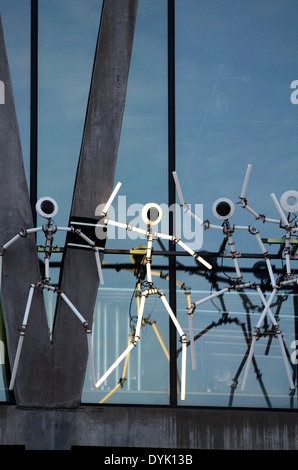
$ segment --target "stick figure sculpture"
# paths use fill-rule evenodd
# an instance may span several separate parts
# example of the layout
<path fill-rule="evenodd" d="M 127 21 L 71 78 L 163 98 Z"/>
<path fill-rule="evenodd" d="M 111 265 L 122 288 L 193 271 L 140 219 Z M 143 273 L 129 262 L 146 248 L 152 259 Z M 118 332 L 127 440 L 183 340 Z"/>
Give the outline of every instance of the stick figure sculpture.
<path fill-rule="evenodd" d="M 168 240 L 179 245 L 190 254 L 209 269 L 211 269 L 211 265 L 205 261 L 202 257 L 198 255 L 179 239 L 173 236 L 152 231 L 152 227 L 160 222 L 162 215 L 162 211 L 159 205 L 154 203 L 149 203 L 143 206 L 142 215 L 143 220 L 147 225 L 147 231 L 137 227 L 111 220 L 107 218 L 103 219 L 106 229 L 108 225 L 120 227 L 130 231 L 135 231 L 145 236 L 147 240 L 146 255 L 146 281 L 143 282 L 138 317 L 134 335 L 131 340 L 128 346 L 118 358 L 102 376 L 96 383 L 97 388 L 101 385 L 112 372 L 137 344 L 140 338 L 140 333 L 146 300 L 150 295 L 158 296 L 161 300 L 180 336 L 180 340 L 182 344 L 181 384 L 181 399 L 185 400 L 186 364 L 186 350 L 187 346 L 185 334 L 167 300 L 164 293 L 154 286 L 151 268 L 152 259 L 153 241 L 159 238 Z M 104 218 L 107 213 L 102 213 Z"/>
<path fill-rule="evenodd" d="M 44 260 L 45 270 L 45 274 L 43 279 L 35 284 L 30 285 L 28 297 L 22 324 L 15 358 L 10 382 L 9 389 L 13 390 L 22 348 L 34 292 L 35 289 L 45 289 L 53 292 L 59 295 L 66 303 L 81 322 L 87 335 L 88 350 L 90 363 L 91 377 L 92 383 L 95 384 L 95 379 L 91 341 L 92 332 L 87 321 L 76 308 L 65 294 L 59 288 L 50 284 L 50 259 L 52 251 L 53 241 L 53 236 L 57 231 L 70 232 L 82 238 L 94 252 L 100 283 L 103 283 L 101 264 L 99 253 L 100 247 L 97 247 L 94 242 L 79 229 L 72 227 L 58 227 L 54 225 L 53 217 L 58 213 L 58 206 L 55 200 L 49 197 L 43 197 L 38 200 L 36 204 L 36 210 L 39 215 L 47 220 L 47 223 L 41 227 L 23 229 L 16 235 L 6 243 L 2 247 L 0 255 L 0 286 L 1 284 L 2 261 L 7 249 L 13 245 L 18 239 L 23 238 L 32 233 L 43 232 L 45 236 L 45 242 L 44 249 L 45 255 Z"/>
<path fill-rule="evenodd" d="M 294 213 L 298 211 L 298 192 L 293 190 L 287 191 L 281 196 L 280 205 L 274 193 L 271 193 L 271 197 L 276 208 L 281 218 L 280 220 L 270 219 L 264 215 L 258 214 L 251 208 L 247 204 L 247 200 L 245 197 L 248 183 L 252 166 L 249 163 L 246 173 L 241 194 L 239 198 L 241 202 L 241 206 L 254 216 L 256 220 L 261 220 L 265 222 L 277 224 L 285 231 L 285 238 L 279 242 L 284 243 L 284 255 L 286 263 L 286 273 L 275 281 L 272 271 L 269 271 L 271 280 L 272 292 L 267 302 L 264 301 L 264 309 L 255 328 L 251 344 L 242 386 L 243 391 L 245 388 L 252 359 L 256 343 L 260 336 L 260 329 L 265 318 L 268 313 L 273 324 L 277 336 L 282 348 L 283 342 L 281 332 L 277 323 L 270 310 L 270 306 L 278 290 L 285 286 L 292 284 L 298 284 L 298 278 L 294 276 L 291 267 L 291 234 L 298 232 L 298 225 L 297 221 L 293 225 L 293 221 L 296 217 Z M 268 267 L 270 266 L 270 259 L 265 247 L 260 244 L 265 259 Z M 291 390 L 295 389 L 289 369 L 287 367 L 287 371 Z M 288 212 L 287 218 L 283 210 Z"/>
<path fill-rule="evenodd" d="M 231 226 L 229 220 L 234 213 L 234 206 L 233 202 L 226 198 L 217 199 L 214 203 L 212 208 L 215 216 L 223 222 L 221 226 L 210 224 L 208 220 L 204 222 L 190 211 L 188 206 L 184 201 L 178 178 L 176 172 L 172 172 L 180 201 L 180 205 L 184 208 L 184 211 L 207 229 L 214 229 L 222 231 L 225 238 L 224 243 L 228 242 L 230 249 L 230 253 L 233 260 L 236 274 L 236 280 L 232 287 L 226 287 L 192 304 L 192 308 L 189 309 L 192 315 L 197 306 L 212 299 L 232 290 L 255 289 L 259 296 L 264 307 L 263 313 L 259 323 L 263 321 L 265 315 L 268 313 L 274 326 L 275 332 L 277 334 L 284 363 L 291 389 L 295 388 L 294 387 L 284 345 L 280 331 L 276 321 L 270 309 L 270 305 L 275 295 L 277 289 L 270 260 L 258 231 L 254 228 L 250 226 L 239 226 L 235 225 Z M 238 258 L 242 255 L 236 251 L 232 235 L 235 230 L 246 231 L 255 236 L 266 261 L 268 271 L 272 286 L 274 289 L 270 298 L 267 303 L 260 286 L 250 282 L 244 283 L 242 274 L 239 267 Z M 246 372 L 244 378 L 241 390 L 244 391 L 249 367 L 253 351 L 253 346 L 249 355 Z M 243 201 L 248 181 L 248 175 L 246 175 L 241 193 L 241 198 Z M 252 339 L 255 342 L 256 335 Z"/>

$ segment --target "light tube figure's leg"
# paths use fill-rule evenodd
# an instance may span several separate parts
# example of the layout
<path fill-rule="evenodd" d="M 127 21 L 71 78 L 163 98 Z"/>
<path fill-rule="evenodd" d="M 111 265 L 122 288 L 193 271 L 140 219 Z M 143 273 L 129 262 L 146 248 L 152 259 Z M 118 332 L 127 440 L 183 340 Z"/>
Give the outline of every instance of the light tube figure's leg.
<path fill-rule="evenodd" d="M 289 277 L 291 276 L 290 257 L 290 244 L 291 232 L 287 230 L 286 232 L 285 241 L 285 247 L 284 251 L 286 260 L 286 264 L 287 276 Z"/>
<path fill-rule="evenodd" d="M 181 400 L 185 400 L 186 378 L 186 350 L 187 352 L 186 336 L 183 331 L 180 325 L 169 304 L 164 294 L 160 293 L 160 297 L 174 324 L 180 336 L 180 340 L 182 344 L 182 352 L 181 375 Z"/>
<path fill-rule="evenodd" d="M 123 370 L 122 375 L 117 385 L 109 392 L 108 393 L 99 403 L 105 403 L 118 389 L 122 387 L 124 382 L 126 379 L 126 375 L 128 367 L 129 355 L 128 353 L 125 358 Z M 129 336 L 128 347 L 130 345 L 133 335 L 132 331 Z"/>
<path fill-rule="evenodd" d="M 146 298 L 148 294 L 148 291 L 144 291 L 141 296 L 140 309 L 138 315 L 138 319 L 135 334 L 133 339 L 126 349 L 123 352 L 110 367 L 96 383 L 95 385 L 97 389 L 107 378 L 121 362 L 130 352 L 136 345 L 140 337 L 140 332 L 143 314 Z"/>
<path fill-rule="evenodd" d="M 96 248 L 95 250 L 95 256 L 96 262 L 98 273 L 99 279 L 99 283 L 102 285 L 104 285 L 104 281 L 103 276 L 101 262 L 99 254 L 99 252 Z"/>
<path fill-rule="evenodd" d="M 95 381 L 94 358 L 93 360 L 92 341 L 91 342 L 92 335 L 92 330 L 90 329 L 87 321 L 80 313 L 64 293 L 60 291 L 61 292 L 57 291 L 63 299 L 81 322 L 82 323 L 87 335 L 87 339 L 88 351 L 90 363 L 90 371 L 91 379 L 93 387 L 95 387 L 96 386 Z"/>
<path fill-rule="evenodd" d="M 146 256 L 146 266 L 147 280 L 149 284 L 152 284 L 151 264 L 152 258 L 152 245 L 153 241 L 152 236 L 149 232 L 148 238 Z"/>
<path fill-rule="evenodd" d="M 190 344 L 191 354 L 192 370 L 196 370 L 196 359 L 195 350 L 194 339 L 193 320 L 193 315 L 191 301 L 190 296 L 190 292 L 186 292 L 188 309 L 190 313 L 188 315 L 188 320 L 190 335 Z"/>
<path fill-rule="evenodd" d="M 112 365 L 103 375 L 96 383 L 96 388 L 98 388 L 107 378 L 113 371 L 121 362 L 124 358 L 128 355 L 135 345 L 134 343 L 130 343 L 130 344 L 118 358 Z"/>
<path fill-rule="evenodd" d="M 246 367 L 242 384 L 241 391 L 244 391 L 246 386 L 249 371 L 252 359 L 254 352 L 256 341 L 258 337 L 258 332 L 266 315 L 275 296 L 277 290 L 275 287 L 272 292 L 268 301 L 266 304 L 265 308 L 264 308 L 256 327 L 252 337 L 252 340 L 248 357 Z"/>
<path fill-rule="evenodd" d="M 33 296 L 35 286 L 31 284 L 29 291 L 26 307 L 23 320 L 22 326 L 20 330 L 20 335 L 15 358 L 11 377 L 9 388 L 11 391 L 14 387 L 14 385 L 18 367 L 22 348 L 26 329 L 29 315 Z"/>
<path fill-rule="evenodd" d="M 270 279 L 271 285 L 274 288 L 276 284 L 273 273 L 273 271 L 270 260 L 267 255 L 268 255 L 268 253 L 260 237 L 258 232 L 255 232 L 254 235 L 255 236 L 263 254 L 267 267 Z"/>
<path fill-rule="evenodd" d="M 186 390 L 186 367 L 187 351 L 187 347 L 186 336 L 184 335 L 181 339 L 182 347 L 181 366 L 181 391 L 180 396 L 181 394 L 181 400 L 185 400 Z"/>
<path fill-rule="evenodd" d="M 230 248 L 233 260 L 236 273 L 237 277 L 238 280 L 242 279 L 242 278 L 238 262 L 237 258 L 235 257 L 236 255 L 235 245 L 231 235 L 228 235 L 228 241 Z"/>
<path fill-rule="evenodd" d="M 276 320 L 273 315 L 270 308 L 268 310 L 269 315 L 274 326 L 275 332 L 277 336 L 279 343 L 284 363 L 289 382 L 291 390 L 295 388 L 289 366 L 288 360 L 286 354 L 285 347 L 282 338 L 281 329 L 280 331 L 277 323 Z M 257 290 L 262 301 L 264 305 L 265 307 L 266 305 L 266 300 L 259 286 L 258 288 L 257 286 Z"/>
<path fill-rule="evenodd" d="M 1 290 L 2 282 L 2 263 L 3 265 L 2 259 L 3 261 L 3 256 L 4 255 L 0 254 L 0 288 Z"/>

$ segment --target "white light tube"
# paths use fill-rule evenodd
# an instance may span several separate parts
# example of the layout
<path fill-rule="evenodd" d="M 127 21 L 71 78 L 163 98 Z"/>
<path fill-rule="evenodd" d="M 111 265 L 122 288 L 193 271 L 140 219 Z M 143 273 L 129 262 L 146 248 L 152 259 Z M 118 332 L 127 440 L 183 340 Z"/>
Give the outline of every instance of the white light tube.
<path fill-rule="evenodd" d="M 234 229 L 239 230 L 247 230 L 250 228 L 247 226 L 235 226 L 237 225 L 233 226 Z"/>
<path fill-rule="evenodd" d="M 257 240 L 262 252 L 264 253 L 262 254 L 267 254 L 267 251 L 260 237 L 258 232 L 255 232 L 254 234 Z"/>
<path fill-rule="evenodd" d="M 298 278 L 293 278 L 295 279 L 291 279 L 284 281 L 280 282 L 280 285 L 284 286 L 287 285 L 292 284 L 296 284 L 294 283 L 298 284 Z"/>
<path fill-rule="evenodd" d="M 142 321 L 143 313 L 145 305 L 146 295 L 145 297 L 144 292 L 141 297 L 140 303 L 140 307 L 138 313 L 138 318 L 135 333 L 135 338 L 137 341 L 140 336 L 140 333 Z"/>
<path fill-rule="evenodd" d="M 204 222 L 198 217 L 194 214 L 187 208 L 185 211 L 187 213 L 196 221 L 201 225 L 203 225 Z"/>
<path fill-rule="evenodd" d="M 42 231 L 42 227 L 38 227 L 34 228 L 31 228 L 26 230 L 27 233 L 35 233 L 39 231 Z"/>
<path fill-rule="evenodd" d="M 97 389 L 100 386 L 112 372 L 120 363 L 131 350 L 133 349 L 134 345 L 132 342 L 126 349 L 110 367 L 97 382 L 95 385 Z"/>
<path fill-rule="evenodd" d="M 172 173 L 176 187 L 181 206 L 184 206 L 185 203 L 184 202 L 180 185 L 177 174 L 174 170 Z"/>
<path fill-rule="evenodd" d="M 94 246 L 95 244 L 95 242 L 93 241 L 82 232 L 78 232 L 80 233 L 77 233 L 80 237 L 84 239 L 90 246 Z"/>
<path fill-rule="evenodd" d="M 265 257 L 265 259 L 267 266 L 268 272 L 269 274 L 272 287 L 274 287 L 276 284 L 270 260 L 266 257 L 267 253 L 266 249 L 260 237 L 258 232 L 254 233 L 254 234 L 257 239 L 259 245 Z"/>
<path fill-rule="evenodd" d="M 89 361 L 90 372 L 92 387 L 96 388 L 95 387 L 96 382 L 95 379 L 95 373 L 93 356 L 92 345 L 92 340 L 91 333 L 87 333 L 87 341 L 88 345 Z"/>
<path fill-rule="evenodd" d="M 274 193 L 271 193 L 271 196 L 276 207 L 285 225 L 287 226 L 289 223 L 286 218 L 284 213 Z"/>
<path fill-rule="evenodd" d="M 271 285 L 274 288 L 276 286 L 276 282 L 274 276 L 272 266 L 270 261 L 267 257 L 265 260 L 267 265 L 267 268 L 269 273 Z"/>
<path fill-rule="evenodd" d="M 155 237 L 164 239 L 169 240 L 174 242 L 177 239 L 174 236 L 166 234 L 156 232 L 152 235 Z"/>
<path fill-rule="evenodd" d="M 278 336 L 279 343 L 283 358 L 290 386 L 291 390 L 295 388 L 293 382 L 288 362 L 284 345 L 281 334 L 280 333 L 276 336 Z M 258 285 L 257 290 L 262 301 L 265 306 L 266 304 L 266 300 L 259 286 Z M 277 322 L 270 309 L 268 309 L 268 312 L 270 316 L 272 322 L 274 326 L 277 326 Z"/>
<path fill-rule="evenodd" d="M 0 288 L 1 290 L 2 280 L 2 268 L 3 260 L 3 256 L 0 256 Z"/>
<path fill-rule="evenodd" d="M 254 216 L 257 220 L 260 219 L 260 215 L 253 210 L 253 209 L 246 205 L 247 206 L 241 206 L 243 207 Z"/>
<path fill-rule="evenodd" d="M 65 231 L 69 232 L 73 230 L 73 228 L 71 227 L 57 227 L 57 231 Z"/>
<path fill-rule="evenodd" d="M 103 276 L 101 262 L 98 250 L 96 248 L 95 250 L 95 256 L 97 268 L 99 279 L 99 283 L 102 285 L 104 285 L 104 281 Z"/>
<path fill-rule="evenodd" d="M 180 337 L 184 336 L 184 333 L 179 323 L 166 299 L 164 294 L 161 294 L 161 299 L 172 320 L 180 336 Z"/>
<path fill-rule="evenodd" d="M 246 368 L 242 384 L 241 389 L 241 391 L 244 391 L 246 386 L 248 376 L 250 367 L 252 360 L 253 355 L 256 341 L 256 335 L 253 335 L 252 342 L 250 347 L 249 356 L 248 356 Z"/>
<path fill-rule="evenodd" d="M 182 348 L 181 367 L 181 400 L 185 400 L 186 384 L 186 364 L 187 344 L 185 340 L 186 339 L 183 339 L 182 342 Z"/>
<path fill-rule="evenodd" d="M 274 288 L 268 300 L 262 313 L 256 326 L 258 328 L 260 328 L 265 317 L 275 296 L 277 290 L 278 289 Z"/>
<path fill-rule="evenodd" d="M 23 325 L 27 325 L 28 318 L 31 306 L 34 291 L 34 287 L 35 286 L 31 285 L 29 291 L 26 307 L 23 320 Z"/>
<path fill-rule="evenodd" d="M 285 247 L 286 253 L 285 257 L 286 259 L 286 263 L 287 275 L 291 275 L 290 260 L 290 256 L 289 252 L 290 246 L 290 240 L 291 234 L 288 230 L 286 233 L 286 238 Z"/>
<path fill-rule="evenodd" d="M 102 247 L 93 247 L 89 245 L 85 245 L 76 243 L 69 243 L 66 245 L 70 246 L 82 248 L 89 249 L 87 250 L 93 249 L 99 251 L 99 250 L 103 251 L 106 249 Z"/>
<path fill-rule="evenodd" d="M 241 193 L 241 198 L 245 198 L 243 197 L 245 196 L 247 187 L 250 174 L 252 166 L 251 164 L 248 164 L 244 181 Z"/>
<path fill-rule="evenodd" d="M 24 335 L 23 335 L 19 337 L 18 347 L 17 348 L 16 355 L 13 368 L 10 382 L 9 386 L 9 390 L 13 390 L 17 371 L 20 357 L 23 343 L 24 337 Z"/>
<path fill-rule="evenodd" d="M 208 269 L 212 269 L 212 265 L 210 264 L 200 256 L 197 256 L 196 259 L 201 263 L 207 267 Z"/>
<path fill-rule="evenodd" d="M 273 219 L 267 218 L 265 216 L 265 222 L 280 224 L 280 220 Z"/>
<path fill-rule="evenodd" d="M 188 324 L 189 326 L 190 340 L 191 356 L 192 370 L 196 370 L 196 361 L 195 348 L 194 339 L 193 320 L 193 315 L 191 314 L 192 315 L 188 315 Z"/>
<path fill-rule="evenodd" d="M 266 300 L 264 295 L 259 286 L 256 287 L 257 291 L 261 299 L 264 306 L 265 308 L 266 304 Z M 268 308 L 268 312 L 271 320 L 274 326 L 277 326 L 277 324 L 276 320 L 273 315 L 270 308 Z"/>
<path fill-rule="evenodd" d="M 223 227 L 212 224 L 210 224 L 206 225 L 206 228 L 209 229 L 215 229 L 223 231 Z"/>
<path fill-rule="evenodd" d="M 122 184 L 121 182 L 118 182 L 112 193 L 103 209 L 101 213 L 102 216 L 105 216 L 107 213 L 112 203 L 112 202 L 120 188 Z"/>
<path fill-rule="evenodd" d="M 223 288 L 222 290 L 218 291 L 215 293 L 211 294 L 208 296 L 196 302 L 195 301 L 195 306 L 199 305 L 205 302 L 210 300 L 210 299 L 214 298 L 223 294 L 229 290 L 229 288 Z"/>
<path fill-rule="evenodd" d="M 153 236 L 149 235 L 148 239 L 146 255 L 146 263 L 147 281 L 150 283 L 152 283 L 151 267 L 150 262 L 151 264 L 152 250 L 152 237 Z"/>
<path fill-rule="evenodd" d="M 46 256 L 44 260 L 45 270 L 45 279 L 50 279 L 49 263 L 49 258 L 47 257 Z"/>
<path fill-rule="evenodd" d="M 105 223 L 108 224 L 122 228 L 130 231 L 134 231 L 142 234 L 147 235 L 148 232 L 145 230 L 119 222 L 108 219 L 105 219 Z"/>
<path fill-rule="evenodd" d="M 82 323 L 86 323 L 86 320 L 84 318 L 71 302 L 63 292 L 60 294 L 64 301 L 68 304 L 71 309 L 79 319 Z"/>
<path fill-rule="evenodd" d="M 16 241 L 20 238 L 20 235 L 18 234 L 16 235 L 10 240 L 5 244 L 3 245 L 3 249 L 6 249 Z"/>
<path fill-rule="evenodd" d="M 196 253 L 188 246 L 183 242 L 180 240 L 178 240 L 177 243 L 179 245 L 186 251 L 191 255 L 195 257 L 196 255 Z"/>

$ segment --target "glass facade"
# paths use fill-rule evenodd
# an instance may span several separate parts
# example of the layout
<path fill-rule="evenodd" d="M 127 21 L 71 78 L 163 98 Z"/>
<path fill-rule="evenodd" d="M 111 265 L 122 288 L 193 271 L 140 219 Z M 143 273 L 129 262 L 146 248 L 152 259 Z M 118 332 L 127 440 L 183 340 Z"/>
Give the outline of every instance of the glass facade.
<path fill-rule="evenodd" d="M 115 178 L 122 186 L 111 208 L 110 219 L 142 227 L 141 212 L 145 203 L 154 202 L 163 208 L 163 218 L 157 230 L 169 234 L 171 225 L 168 209 L 175 212 L 175 235 L 210 262 L 214 268 L 209 271 L 178 245 L 171 246 L 167 240 L 155 239 L 152 268 L 154 285 L 164 293 L 187 337 L 186 398 L 182 401 L 180 397 L 182 347 L 180 339 L 159 296 L 147 297 L 139 344 L 98 389 L 91 388 L 88 369 L 81 400 L 86 403 L 272 408 L 297 408 L 297 392 L 290 389 L 280 342 L 268 314 L 263 322 L 245 387 L 242 391 L 251 337 L 264 308 L 257 286 L 268 300 L 272 291 L 266 263 L 253 227 L 259 232 L 262 242 L 271 257 L 274 279 L 281 279 L 288 265 L 281 251 L 287 231 L 279 224 L 257 220 L 244 206 L 240 197 L 248 164 L 252 166 L 245 196 L 249 207 L 268 218 L 280 220 L 280 216 L 270 194 L 274 193 L 278 200 L 288 190 L 297 191 L 297 74 L 296 53 L 298 36 L 296 23 L 297 3 L 293 0 L 240 1 L 200 0 L 139 0 L 125 108 Z M 103 2 L 98 0 L 38 0 L 38 106 L 37 175 L 30 173 L 30 1 L 0 1 L 0 7 L 20 129 L 28 184 L 35 176 L 38 197 L 49 195 L 58 201 L 59 211 L 54 221 L 63 227 L 68 221 L 83 131 L 95 49 Z M 96 376 L 100 377 L 126 347 L 135 328 L 145 269 L 144 250 L 146 239 L 138 234 L 109 226 L 104 263 L 104 286 L 99 287 L 94 315 L 93 336 Z M 269 310 L 280 327 L 291 376 L 296 384 L 297 286 L 291 283 L 278 290 Z M 224 221 L 214 214 L 214 201 L 228 198 L 234 211 L 229 220 L 229 233 L 223 230 Z M 201 227 L 181 208 L 171 171 L 175 168 L 184 198 L 191 211 L 205 223 Z M 296 236 L 291 234 L 291 263 L 295 277 Z M 7 400 L 6 373 L 4 368 L 0 400 Z M 55 254 L 56 277 L 58 283 L 61 254 Z M 51 328 L 55 306 L 48 303 L 49 327 Z M 238 266 L 244 283 L 250 283 L 250 288 L 239 288 Z M 191 313 L 188 306 L 210 297 Z M 236 257 L 231 257 L 232 239 L 235 244 Z M 56 242 L 63 247 L 64 239 L 62 235 Z M 290 217 L 295 225 L 296 209 Z"/>

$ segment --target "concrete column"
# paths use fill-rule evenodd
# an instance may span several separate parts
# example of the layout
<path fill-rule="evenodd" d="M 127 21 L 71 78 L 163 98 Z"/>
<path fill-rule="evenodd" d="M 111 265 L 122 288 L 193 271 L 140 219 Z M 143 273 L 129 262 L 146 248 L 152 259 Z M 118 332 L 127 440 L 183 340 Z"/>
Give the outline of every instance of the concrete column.
<path fill-rule="evenodd" d="M 33 222 L 28 190 L 23 163 L 23 159 L 9 67 L 2 26 L 0 18 L 0 79 L 3 83 L 4 103 L 0 103 L 0 246 L 4 244 L 24 228 L 33 228 Z M 13 363 L 19 337 L 18 329 L 22 324 L 30 284 L 40 281 L 39 265 L 34 235 L 29 235 L 25 238 L 21 238 L 8 249 L 3 257 L 2 286 L 2 305 L 9 350 L 10 363 Z M 34 296 L 23 347 L 15 389 L 16 401 L 29 405 L 43 402 L 42 394 L 48 392 L 43 384 L 41 390 L 39 384 L 48 383 L 48 372 L 51 368 L 51 355 L 46 314 L 43 302 L 42 292 L 37 291 Z"/>

